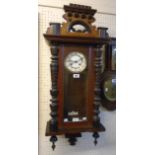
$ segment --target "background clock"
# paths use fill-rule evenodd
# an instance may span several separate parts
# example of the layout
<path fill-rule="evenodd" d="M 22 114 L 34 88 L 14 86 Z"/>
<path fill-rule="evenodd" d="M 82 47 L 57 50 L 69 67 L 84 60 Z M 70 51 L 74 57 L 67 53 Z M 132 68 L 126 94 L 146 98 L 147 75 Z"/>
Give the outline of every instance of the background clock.
<path fill-rule="evenodd" d="M 116 108 L 116 38 L 111 38 L 109 43 L 106 45 L 105 46 L 104 50 L 106 50 L 102 53 L 104 53 L 103 57 L 104 57 L 103 61 L 105 65 L 104 69 L 102 73 L 101 80 L 101 94 L 102 102 L 103 107 L 107 108 L 109 110 L 115 110 Z"/>

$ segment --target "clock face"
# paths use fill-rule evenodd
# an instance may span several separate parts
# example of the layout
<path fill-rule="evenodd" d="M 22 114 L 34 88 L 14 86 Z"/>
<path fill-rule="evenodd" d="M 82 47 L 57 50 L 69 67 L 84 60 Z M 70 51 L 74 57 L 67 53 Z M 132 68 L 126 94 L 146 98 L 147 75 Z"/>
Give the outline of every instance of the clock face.
<path fill-rule="evenodd" d="M 83 71 L 83 69 L 84 71 L 87 65 L 87 62 L 85 57 L 82 53 L 78 52 L 70 52 L 72 53 L 68 54 L 65 60 L 65 67 L 71 72 L 75 73 L 79 73 Z"/>

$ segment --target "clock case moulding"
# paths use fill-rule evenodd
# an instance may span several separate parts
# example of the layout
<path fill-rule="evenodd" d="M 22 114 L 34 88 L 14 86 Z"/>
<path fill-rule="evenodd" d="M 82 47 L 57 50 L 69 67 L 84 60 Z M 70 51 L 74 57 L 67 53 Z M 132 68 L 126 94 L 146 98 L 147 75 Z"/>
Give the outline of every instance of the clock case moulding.
<path fill-rule="evenodd" d="M 95 146 L 97 143 L 97 138 L 99 138 L 98 132 L 102 132 L 105 131 L 105 127 L 101 124 L 99 114 L 100 113 L 99 108 L 101 101 L 100 95 L 101 91 L 100 85 L 101 75 L 102 62 L 101 56 L 102 52 L 101 47 L 106 44 L 108 44 L 110 40 L 109 36 L 107 32 L 107 28 L 103 27 L 98 28 L 92 24 L 95 20 L 94 15 L 97 10 L 93 9 L 89 6 L 78 5 L 74 4 L 64 5 L 64 9 L 65 13 L 62 17 L 68 22 L 63 22 L 62 24 L 58 23 L 50 23 L 44 36 L 48 42 L 51 49 L 51 81 L 52 81 L 50 95 L 51 93 L 51 102 L 50 106 L 51 112 L 50 114 L 52 119 L 47 122 L 46 131 L 46 136 L 51 136 L 50 140 L 52 143 L 52 147 L 54 151 L 55 147 L 55 143 L 57 140 L 57 135 L 65 135 L 71 145 L 76 145 L 77 137 L 81 137 L 81 132 L 92 132 L 94 139 Z M 94 71 L 92 76 L 94 80 L 94 85 L 90 87 L 94 90 L 90 93 L 93 94 L 93 100 L 90 101 L 91 105 L 89 109 L 86 110 L 90 111 L 88 118 L 90 118 L 87 123 L 83 122 L 72 122 L 67 124 L 64 128 L 62 124 L 63 112 L 63 104 L 61 103 L 62 99 L 60 94 L 64 91 L 59 87 L 61 85 L 61 81 L 63 81 L 62 77 L 60 76 L 62 71 L 64 70 L 62 63 L 61 53 L 63 50 L 61 45 L 63 45 L 63 48 L 67 49 L 66 46 L 74 46 L 78 48 L 82 47 L 91 47 L 94 54 L 92 60 L 91 65 Z M 79 25 L 83 28 L 79 29 L 75 26 Z M 80 93 L 79 91 L 79 95 L 83 95 Z"/>

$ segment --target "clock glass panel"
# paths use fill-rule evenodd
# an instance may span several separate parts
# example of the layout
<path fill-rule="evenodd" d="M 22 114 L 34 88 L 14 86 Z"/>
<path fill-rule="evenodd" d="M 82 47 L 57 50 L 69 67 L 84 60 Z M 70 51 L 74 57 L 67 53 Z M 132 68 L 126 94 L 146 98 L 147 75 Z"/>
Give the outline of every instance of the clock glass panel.
<path fill-rule="evenodd" d="M 65 87 L 64 96 L 64 122 L 82 122 L 87 120 L 87 107 L 86 103 L 87 99 L 85 96 L 87 93 L 87 76 L 86 78 L 87 72 L 85 71 L 81 73 L 80 72 L 79 78 L 75 78 L 73 77 L 74 73 L 69 72 L 65 74 L 65 84 L 67 84 L 67 87 Z M 82 83 L 83 80 L 86 83 Z M 80 93 L 82 95 L 79 95 L 79 91 Z"/>
<path fill-rule="evenodd" d="M 115 101 L 116 99 L 116 79 L 109 79 L 105 81 L 104 84 L 104 94 L 107 100 L 111 101 Z"/>
<path fill-rule="evenodd" d="M 112 65 L 112 70 L 116 70 L 116 47 L 113 47 L 112 50 L 112 62 L 111 67 Z"/>
<path fill-rule="evenodd" d="M 71 72 L 75 73 L 79 73 L 81 72 L 86 68 L 87 64 L 85 56 L 81 53 L 79 52 L 72 52 L 66 57 L 65 62 L 65 67 Z"/>
<path fill-rule="evenodd" d="M 88 100 L 87 95 L 89 91 L 88 88 L 88 71 L 87 66 L 89 54 L 89 52 L 87 52 L 87 47 L 76 47 L 81 49 L 80 50 L 80 51 L 74 47 L 71 47 L 71 46 L 67 48 L 66 47 L 64 57 L 65 55 L 64 62 L 64 72 L 63 70 L 64 84 L 64 123 L 71 122 L 83 122 L 88 120 L 87 113 Z"/>

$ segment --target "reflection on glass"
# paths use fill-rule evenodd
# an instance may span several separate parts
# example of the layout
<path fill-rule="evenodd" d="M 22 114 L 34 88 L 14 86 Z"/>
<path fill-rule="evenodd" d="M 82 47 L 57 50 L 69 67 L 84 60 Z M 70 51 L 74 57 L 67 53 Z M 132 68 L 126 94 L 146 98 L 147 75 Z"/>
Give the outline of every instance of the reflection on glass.
<path fill-rule="evenodd" d="M 79 24 L 75 24 L 70 27 L 69 32 L 79 32 L 88 33 L 88 28 L 84 25 L 80 23 Z"/>
<path fill-rule="evenodd" d="M 105 45 L 103 45 L 101 49 L 102 53 L 101 56 L 102 62 L 101 60 L 102 65 L 102 69 L 101 67 L 102 73 L 104 71 L 105 67 Z"/>
<path fill-rule="evenodd" d="M 75 115 L 69 115 L 68 113 L 68 117 L 64 118 L 64 122 L 80 122 L 88 120 L 87 119 L 86 117 L 81 117 L 81 118 Z M 73 113 L 75 112 L 70 112 Z"/>
<path fill-rule="evenodd" d="M 82 115 L 84 116 L 81 116 L 79 115 L 80 111 L 65 111 L 65 115 L 64 122 L 79 122 L 86 121 L 87 120 L 86 116 Z"/>
<path fill-rule="evenodd" d="M 113 48 L 112 53 L 112 70 L 116 70 L 116 48 Z"/>
<path fill-rule="evenodd" d="M 108 99 L 110 101 L 115 101 L 116 99 L 116 79 L 110 79 L 104 82 L 104 94 L 107 100 Z"/>

